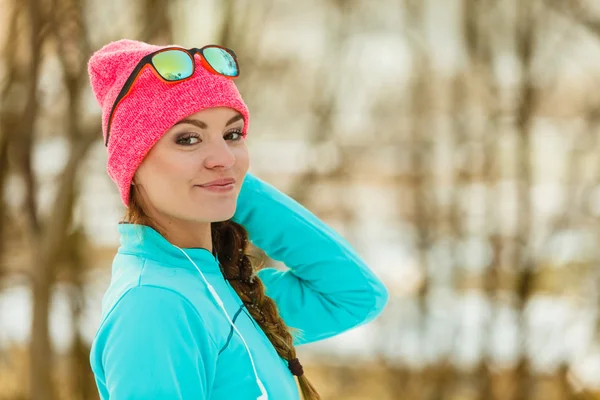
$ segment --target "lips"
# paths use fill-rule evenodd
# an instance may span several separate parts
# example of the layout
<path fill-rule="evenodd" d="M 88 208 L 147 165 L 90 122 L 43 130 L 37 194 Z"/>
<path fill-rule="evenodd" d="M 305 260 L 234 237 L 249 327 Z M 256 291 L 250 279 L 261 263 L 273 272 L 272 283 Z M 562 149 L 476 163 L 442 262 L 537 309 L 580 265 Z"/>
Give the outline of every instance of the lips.
<path fill-rule="evenodd" d="M 235 183 L 235 179 L 231 178 L 221 178 L 216 180 L 200 185 L 198 185 L 202 187 L 219 186 L 224 186 Z"/>

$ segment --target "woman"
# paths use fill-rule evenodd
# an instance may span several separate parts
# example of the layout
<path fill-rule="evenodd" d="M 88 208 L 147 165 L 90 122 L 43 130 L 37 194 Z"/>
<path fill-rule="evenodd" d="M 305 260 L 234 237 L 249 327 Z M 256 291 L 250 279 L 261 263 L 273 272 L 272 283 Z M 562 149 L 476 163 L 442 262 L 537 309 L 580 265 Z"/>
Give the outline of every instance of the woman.
<path fill-rule="evenodd" d="M 107 171 L 118 187 L 123 204 L 128 208 L 124 220 L 119 224 L 120 246 L 113 262 L 111 283 L 103 299 L 102 320 L 92 346 L 90 359 L 101 399 L 299 399 L 294 374 L 305 399 L 320 399 L 296 357 L 296 346 L 327 338 L 370 321 L 380 314 L 388 299 L 387 289 L 346 240 L 296 201 L 250 173 L 246 139 L 250 114 L 233 81 L 240 74 L 234 51 L 217 46 L 188 50 L 175 46 L 161 47 L 131 40 L 121 40 L 106 45 L 91 57 L 88 67 L 92 89 L 103 111 L 103 133 L 108 155 Z M 290 268 L 284 272 L 269 267 L 255 273 L 246 251 L 249 241 Z"/>

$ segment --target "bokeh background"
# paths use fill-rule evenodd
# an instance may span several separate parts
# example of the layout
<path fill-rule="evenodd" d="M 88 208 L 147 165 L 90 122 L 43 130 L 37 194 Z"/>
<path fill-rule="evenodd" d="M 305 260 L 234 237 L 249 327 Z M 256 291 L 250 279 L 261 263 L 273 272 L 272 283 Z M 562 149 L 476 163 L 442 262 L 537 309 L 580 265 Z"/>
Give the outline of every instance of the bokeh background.
<path fill-rule="evenodd" d="M 105 169 L 106 154 L 100 129 L 100 111 L 88 84 L 87 61 L 91 53 L 110 41 L 125 38 L 195 47 L 214 42 L 236 50 L 243 73 L 237 83 L 252 112 L 248 142 L 252 171 L 299 201 L 349 240 L 390 289 L 390 303 L 382 315 L 372 323 L 327 340 L 298 348 L 302 360 L 324 399 L 486 400 L 491 399 L 600 399 L 600 89 L 600 1 L 594 0 L 135 0 L 0 0 L 0 399 L 98 399 L 89 364 L 89 346 L 99 323 L 101 298 L 109 282 L 111 262 L 118 245 L 117 223 L 125 212 Z M 279 261 L 268 260 L 268 265 L 284 268 Z"/>

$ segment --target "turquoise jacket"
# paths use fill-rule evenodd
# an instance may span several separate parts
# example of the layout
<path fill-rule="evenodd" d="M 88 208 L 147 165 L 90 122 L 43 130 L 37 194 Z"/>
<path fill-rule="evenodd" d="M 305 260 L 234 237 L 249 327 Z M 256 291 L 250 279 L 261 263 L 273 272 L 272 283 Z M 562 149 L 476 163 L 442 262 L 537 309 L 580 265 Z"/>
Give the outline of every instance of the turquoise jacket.
<path fill-rule="evenodd" d="M 165 399 L 273 399 L 278 400 L 299 399 L 298 388 L 285 360 L 281 358 L 221 272 L 217 256 L 203 248 L 177 248 L 149 226 L 119 223 L 120 246 L 113 262 L 111 283 L 103 298 L 101 323 L 92 344 L 90 359 L 101 400 Z M 247 228 L 251 242 L 273 259 L 283 262 L 289 269 L 283 271 L 268 267 L 257 272 L 266 287 L 266 294 L 275 301 L 287 325 L 300 329 L 303 335 L 293 338 L 296 346 L 328 338 L 371 321 L 381 313 L 388 300 L 388 293 L 384 285 L 346 240 L 296 201 L 254 175 L 247 173 L 240 192 L 233 220 Z M 261 383 L 267 393 L 261 397 Z M 212 295 L 207 282 L 214 290 L 216 297 Z M 225 316 L 221 301 L 229 317 Z"/>

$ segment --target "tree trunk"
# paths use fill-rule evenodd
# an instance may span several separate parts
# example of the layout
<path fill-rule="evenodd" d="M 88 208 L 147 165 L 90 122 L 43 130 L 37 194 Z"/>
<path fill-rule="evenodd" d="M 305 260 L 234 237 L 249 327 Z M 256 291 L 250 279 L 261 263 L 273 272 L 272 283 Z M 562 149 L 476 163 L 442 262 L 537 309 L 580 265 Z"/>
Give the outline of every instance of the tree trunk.
<path fill-rule="evenodd" d="M 52 369 L 52 352 L 49 334 L 49 313 L 51 285 L 49 283 L 51 272 L 45 263 L 38 256 L 35 261 L 39 262 L 33 281 L 33 307 L 32 318 L 29 375 L 30 399 L 35 400 L 50 400 L 54 398 L 53 394 L 51 373 Z"/>

